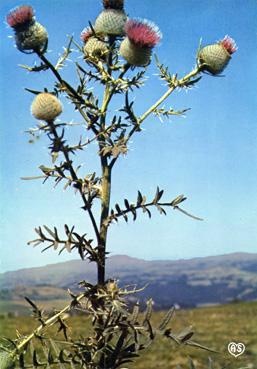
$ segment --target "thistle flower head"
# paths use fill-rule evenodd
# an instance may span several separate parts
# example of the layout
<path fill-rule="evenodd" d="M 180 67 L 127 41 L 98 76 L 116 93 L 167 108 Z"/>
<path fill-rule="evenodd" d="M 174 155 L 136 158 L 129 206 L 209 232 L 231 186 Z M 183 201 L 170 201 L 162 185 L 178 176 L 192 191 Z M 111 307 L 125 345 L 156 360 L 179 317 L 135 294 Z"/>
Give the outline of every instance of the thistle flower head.
<path fill-rule="evenodd" d="M 237 50 L 237 47 L 234 40 L 228 36 L 225 36 L 222 40 L 217 42 L 213 44 L 208 45 L 200 49 L 197 56 L 197 62 L 202 71 L 207 71 L 213 75 L 217 75 L 223 72 L 226 67 L 231 59 L 231 55 Z"/>
<path fill-rule="evenodd" d="M 135 19 L 131 19 L 126 22 L 125 27 L 125 31 L 129 40 L 135 44 L 136 46 L 144 48 L 144 47 L 148 48 L 152 48 L 158 44 L 162 37 L 162 35 L 158 27 L 153 23 L 147 20 Z"/>
<path fill-rule="evenodd" d="M 237 51 L 237 46 L 235 42 L 232 38 L 227 35 L 218 43 L 221 45 L 225 48 L 230 55 Z"/>
<path fill-rule="evenodd" d="M 30 22 L 33 19 L 34 15 L 34 11 L 32 7 L 27 5 L 24 5 L 17 7 L 10 11 L 6 18 L 6 20 L 9 26 L 13 28 L 16 28 Z"/>
<path fill-rule="evenodd" d="M 80 37 L 83 42 L 86 43 L 93 34 L 92 29 L 89 27 L 88 27 L 84 29 L 81 33 Z"/>
<path fill-rule="evenodd" d="M 124 0 L 103 0 L 103 5 L 105 9 L 115 9 L 122 10 L 124 7 Z"/>

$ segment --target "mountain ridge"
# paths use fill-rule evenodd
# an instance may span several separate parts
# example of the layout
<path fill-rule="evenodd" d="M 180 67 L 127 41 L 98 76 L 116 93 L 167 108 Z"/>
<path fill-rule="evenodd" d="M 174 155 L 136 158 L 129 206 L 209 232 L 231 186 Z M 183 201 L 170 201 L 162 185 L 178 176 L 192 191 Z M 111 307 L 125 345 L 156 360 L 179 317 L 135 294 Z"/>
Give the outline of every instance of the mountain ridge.
<path fill-rule="evenodd" d="M 246 253 L 242 252 L 206 257 L 198 257 L 190 259 L 168 260 L 146 260 L 124 255 L 114 255 L 107 259 L 107 278 L 117 278 L 121 286 L 136 284 L 139 288 L 148 285 L 140 295 L 145 302 L 148 298 L 153 297 L 157 308 L 166 308 L 175 303 L 184 306 L 194 306 L 206 304 L 223 303 L 235 300 L 257 300 L 257 253 Z M 60 263 L 51 264 L 41 267 L 26 268 L 15 271 L 10 271 L 0 274 L 0 296 L 3 300 L 14 299 L 24 291 L 32 298 L 39 299 L 56 298 L 60 298 L 68 288 L 78 292 L 78 282 L 84 279 L 95 284 L 96 270 L 95 264 L 80 260 L 73 260 Z M 39 285 L 43 291 L 41 294 Z"/>

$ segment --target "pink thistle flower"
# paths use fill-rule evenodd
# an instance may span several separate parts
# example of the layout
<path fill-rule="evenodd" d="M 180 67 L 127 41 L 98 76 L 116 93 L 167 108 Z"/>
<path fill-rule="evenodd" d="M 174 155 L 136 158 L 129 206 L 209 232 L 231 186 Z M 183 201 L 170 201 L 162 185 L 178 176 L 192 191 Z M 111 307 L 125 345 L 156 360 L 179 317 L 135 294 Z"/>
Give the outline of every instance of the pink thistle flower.
<path fill-rule="evenodd" d="M 82 31 L 80 36 L 81 40 L 85 43 L 89 40 L 90 37 L 92 37 L 93 33 L 90 27 L 85 28 L 83 31 Z"/>
<path fill-rule="evenodd" d="M 227 35 L 226 35 L 223 40 L 220 41 L 220 43 L 227 51 L 230 55 L 237 51 L 237 46 L 235 42 L 232 38 Z"/>
<path fill-rule="evenodd" d="M 9 26 L 13 28 L 16 28 L 20 26 L 30 22 L 33 18 L 34 14 L 34 11 L 32 7 L 27 5 L 25 5 L 17 7 L 10 11 L 6 18 L 6 20 Z"/>
<path fill-rule="evenodd" d="M 158 44 L 162 37 L 162 35 L 159 29 L 155 24 L 151 22 L 146 20 L 136 19 L 131 19 L 126 22 L 125 29 L 125 31 L 129 40 L 135 44 L 137 46 L 143 48 L 152 48 Z"/>

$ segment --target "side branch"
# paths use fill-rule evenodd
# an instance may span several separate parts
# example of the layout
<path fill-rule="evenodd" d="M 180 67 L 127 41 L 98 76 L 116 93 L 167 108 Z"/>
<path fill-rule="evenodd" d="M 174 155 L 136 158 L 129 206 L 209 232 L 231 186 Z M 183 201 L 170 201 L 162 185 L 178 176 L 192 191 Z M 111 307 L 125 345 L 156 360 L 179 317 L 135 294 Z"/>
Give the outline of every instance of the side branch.
<path fill-rule="evenodd" d="M 37 52 L 37 54 L 47 68 L 49 68 L 55 76 L 61 85 L 61 87 L 65 89 L 68 93 L 68 95 L 75 99 L 73 102 L 80 113 L 81 115 L 88 124 L 88 126 L 92 129 L 95 134 L 99 133 L 92 123 L 93 123 L 91 118 L 84 112 L 81 106 L 82 105 L 83 105 L 88 108 L 92 109 L 96 109 L 96 106 L 83 98 L 67 81 L 63 80 L 56 67 L 46 58 L 44 54 Z"/>
<path fill-rule="evenodd" d="M 58 322 L 58 318 L 59 318 L 65 313 L 69 311 L 73 306 L 74 305 L 70 304 L 65 307 L 59 312 L 54 315 L 50 318 L 45 321 L 44 324 L 42 324 L 38 327 L 28 336 L 17 345 L 16 349 L 18 352 L 25 348 L 28 343 L 35 337 L 39 336 L 40 332 L 42 332 L 45 328 L 50 326 Z M 75 298 L 75 302 L 78 303 L 85 297 L 85 293 L 81 294 Z"/>
<path fill-rule="evenodd" d="M 169 207 L 180 211 L 184 214 L 196 220 L 204 220 L 195 216 L 180 208 L 179 205 L 187 199 L 184 195 L 181 195 L 169 202 L 160 202 L 163 195 L 164 191 L 157 188 L 156 194 L 153 200 L 149 202 L 146 202 L 146 197 L 142 195 L 140 191 L 138 191 L 138 195 L 136 204 L 134 203 L 130 203 L 126 198 L 124 201 L 125 209 L 121 209 L 121 207 L 117 204 L 115 205 L 115 209 L 116 210 L 112 209 L 109 216 L 104 223 L 106 227 L 110 225 L 113 221 L 118 222 L 118 219 L 122 217 L 127 223 L 129 219 L 127 215 L 131 214 L 134 222 L 137 218 L 137 211 L 141 210 L 145 213 L 151 218 L 151 212 L 149 208 L 156 207 L 158 211 L 162 214 L 166 215 L 165 207 Z"/>
<path fill-rule="evenodd" d="M 147 118 L 150 114 L 154 113 L 159 106 L 178 88 L 182 88 L 189 87 L 198 81 L 200 77 L 195 80 L 191 79 L 196 76 L 201 72 L 201 69 L 198 65 L 196 68 L 181 79 L 177 79 L 176 75 L 170 77 L 169 79 L 165 78 L 165 79 L 170 87 L 161 97 L 158 101 L 149 108 L 141 117 L 137 117 L 133 113 L 133 127 L 127 135 L 124 140 L 124 144 L 126 145 L 134 134 L 136 132 L 141 131 L 141 125 Z M 118 157 L 116 157 L 111 160 L 110 167 L 113 167 Z M 127 100 L 127 94 L 126 97 Z M 160 64 L 159 67 L 160 69 Z"/>
<path fill-rule="evenodd" d="M 138 126 L 140 126 L 146 118 L 158 108 L 171 94 L 175 89 L 180 88 L 186 87 L 188 86 L 188 82 L 194 77 L 199 74 L 201 70 L 199 69 L 201 68 L 197 67 L 195 69 L 184 77 L 179 80 L 178 80 L 176 76 L 173 76 L 172 80 L 170 82 L 170 87 L 164 95 L 153 105 L 139 118 L 138 119 Z M 131 131 L 128 136 L 128 141 L 130 138 L 138 128 L 139 127 L 134 127 Z"/>
<path fill-rule="evenodd" d="M 67 149 L 63 143 L 57 132 L 56 127 L 53 122 L 48 122 L 50 128 L 53 135 L 55 139 L 61 142 L 60 149 L 64 156 L 70 173 L 73 181 L 77 182 L 78 184 L 78 178 L 76 173 L 73 167 L 72 162 L 70 159 L 69 154 Z M 79 190 L 80 194 L 82 198 L 84 205 L 84 209 L 88 211 L 89 216 L 94 229 L 95 233 L 98 243 L 99 243 L 100 238 L 100 234 L 93 214 L 91 209 L 91 205 L 87 200 L 84 193 L 83 192 L 81 187 L 80 185 Z"/>

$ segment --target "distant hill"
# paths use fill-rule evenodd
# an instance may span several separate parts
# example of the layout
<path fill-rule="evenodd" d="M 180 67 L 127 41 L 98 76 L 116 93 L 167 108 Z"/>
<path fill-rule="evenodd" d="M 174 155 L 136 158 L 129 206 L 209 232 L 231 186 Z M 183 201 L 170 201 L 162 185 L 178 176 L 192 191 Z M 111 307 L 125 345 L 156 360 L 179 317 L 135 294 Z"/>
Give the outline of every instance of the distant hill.
<path fill-rule="evenodd" d="M 234 254 L 172 261 L 148 261 L 121 255 L 113 256 L 108 259 L 106 276 L 119 279 L 120 286 L 133 285 L 140 287 L 148 285 L 139 297 L 144 300 L 150 297 L 154 299 L 156 308 L 169 308 L 173 303 L 185 307 L 189 307 L 208 304 L 224 303 L 239 300 L 257 300 L 257 254 L 239 253 Z M 35 300 L 52 300 L 63 299 L 67 296 L 66 292 L 68 288 L 74 291 L 78 290 L 77 283 L 82 280 L 86 280 L 90 282 L 95 282 L 95 264 L 79 260 L 75 260 L 63 263 L 48 265 L 44 267 L 26 269 L 0 274 L 0 300 L 16 300 L 25 295 Z M 34 288 L 40 286 L 42 288 Z"/>

